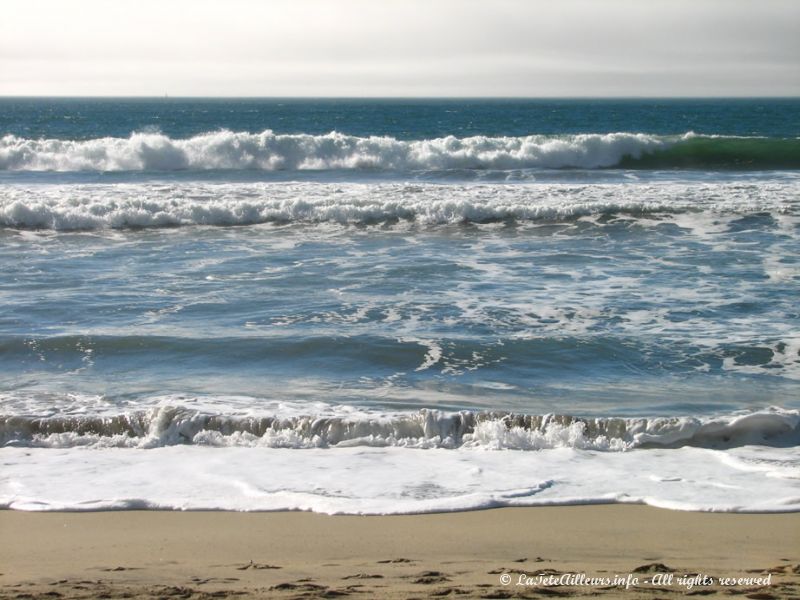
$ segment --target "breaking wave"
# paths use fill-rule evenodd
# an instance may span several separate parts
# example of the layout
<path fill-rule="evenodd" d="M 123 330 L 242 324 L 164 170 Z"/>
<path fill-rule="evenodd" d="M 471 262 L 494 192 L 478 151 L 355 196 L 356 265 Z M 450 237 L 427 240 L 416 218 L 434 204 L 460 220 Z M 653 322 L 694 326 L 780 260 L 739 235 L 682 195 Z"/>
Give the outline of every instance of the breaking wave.
<path fill-rule="evenodd" d="M 529 415 L 498 412 L 446 412 L 425 409 L 415 412 L 379 415 L 355 410 L 348 416 L 312 415 L 229 416 L 209 413 L 179 406 L 162 406 L 154 408 L 113 415 L 83 415 L 48 417 L 0 416 L 0 444 L 8 446 L 51 447 L 65 448 L 78 446 L 148 448 L 187 444 L 209 446 L 254 446 L 295 449 L 364 446 L 376 447 L 447 448 L 474 447 L 490 449 L 537 450 L 555 448 L 571 448 L 607 451 L 624 451 L 636 448 L 679 447 L 729 448 L 746 445 L 789 447 L 800 445 L 800 412 L 777 409 L 711 418 L 677 417 L 649 418 L 584 418 L 567 415 Z"/>
<path fill-rule="evenodd" d="M 800 139 L 787 139 L 702 136 L 690 133 L 679 136 L 661 136 L 639 133 L 582 134 L 555 136 L 492 137 L 482 136 L 459 138 L 453 136 L 412 141 L 399 140 L 391 137 L 360 137 L 334 132 L 324 135 L 237 132 L 222 130 L 185 139 L 173 139 L 160 133 L 135 133 L 127 138 L 101 138 L 84 140 L 30 139 L 9 135 L 0 138 L 0 171 L 170 171 L 193 170 L 351 170 L 430 171 L 500 169 L 624 168 L 635 169 L 800 169 Z"/>
<path fill-rule="evenodd" d="M 800 181 L 734 183 L 507 184 L 349 183 L 292 182 L 276 183 L 220 183 L 186 182 L 163 183 L 6 185 L 0 188 L 0 228 L 78 230 L 171 227 L 190 225 L 232 226 L 268 223 L 312 223 L 367 224 L 404 221 L 424 224 L 481 223 L 504 221 L 559 221 L 594 215 L 625 214 L 636 216 L 664 213 L 672 214 L 701 211 L 731 214 L 773 213 L 796 214 L 799 206 Z"/>

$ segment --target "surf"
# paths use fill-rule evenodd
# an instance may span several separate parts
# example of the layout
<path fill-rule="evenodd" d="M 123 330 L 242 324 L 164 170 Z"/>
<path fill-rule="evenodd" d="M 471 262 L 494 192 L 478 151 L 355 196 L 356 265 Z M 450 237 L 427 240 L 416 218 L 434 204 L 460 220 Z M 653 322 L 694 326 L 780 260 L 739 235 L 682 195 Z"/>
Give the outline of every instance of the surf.
<path fill-rule="evenodd" d="M 453 184 L 384 182 L 372 184 L 352 182 L 262 182 L 228 183 L 191 182 L 66 184 L 5 185 L 0 190 L 0 228 L 68 231 L 87 230 L 171 228 L 189 226 L 249 226 L 261 224 L 352 225 L 433 226 L 472 223 L 552 223 L 621 215 L 634 219 L 648 217 L 657 218 L 702 212 L 717 215 L 745 215 L 761 213 L 792 216 L 798 214 L 798 179 L 774 181 L 690 182 L 588 184 L 574 183 Z"/>
<path fill-rule="evenodd" d="M 601 134 L 541 135 L 491 137 L 482 135 L 461 138 L 453 136 L 407 141 L 388 136 L 360 137 L 334 131 L 324 135 L 275 133 L 271 130 L 254 133 L 222 130 L 176 140 L 157 132 L 135 132 L 127 138 L 110 137 L 82 140 L 56 139 L 31 139 L 8 135 L 0 138 L 0 171 L 111 172 L 241 170 L 283 171 L 421 171 L 543 169 L 796 169 L 800 168 L 800 140 L 793 138 L 758 138 L 685 135 L 671 136 L 626 132 Z"/>

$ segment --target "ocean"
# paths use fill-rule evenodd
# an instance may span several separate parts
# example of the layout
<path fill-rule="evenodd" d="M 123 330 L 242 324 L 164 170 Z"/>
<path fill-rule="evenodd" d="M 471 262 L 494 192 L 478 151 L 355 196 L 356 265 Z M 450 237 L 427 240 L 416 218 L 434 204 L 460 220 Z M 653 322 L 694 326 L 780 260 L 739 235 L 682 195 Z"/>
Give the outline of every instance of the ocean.
<path fill-rule="evenodd" d="M 761 512 L 800 511 L 800 99 L 617 100 L 93 99 L 2 98 L 0 113 L 0 507 L 24 510 L 298 510 L 352 514 L 412 513 L 559 504 L 638 503 L 682 510 Z"/>

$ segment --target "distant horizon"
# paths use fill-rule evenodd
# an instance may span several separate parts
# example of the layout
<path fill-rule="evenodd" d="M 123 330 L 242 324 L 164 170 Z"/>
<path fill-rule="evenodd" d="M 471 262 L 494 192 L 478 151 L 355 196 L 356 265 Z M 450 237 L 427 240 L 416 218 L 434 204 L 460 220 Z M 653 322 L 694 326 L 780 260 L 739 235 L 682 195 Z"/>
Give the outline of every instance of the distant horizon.
<path fill-rule="evenodd" d="M 441 100 L 445 101 L 492 100 L 502 101 L 509 100 L 521 101 L 596 100 L 800 100 L 800 95 L 736 95 L 714 96 L 595 96 L 404 96 L 302 96 L 218 95 L 61 95 L 0 95 L 0 99 L 109 99 L 176 100 L 352 100 L 356 101 L 373 100 Z"/>

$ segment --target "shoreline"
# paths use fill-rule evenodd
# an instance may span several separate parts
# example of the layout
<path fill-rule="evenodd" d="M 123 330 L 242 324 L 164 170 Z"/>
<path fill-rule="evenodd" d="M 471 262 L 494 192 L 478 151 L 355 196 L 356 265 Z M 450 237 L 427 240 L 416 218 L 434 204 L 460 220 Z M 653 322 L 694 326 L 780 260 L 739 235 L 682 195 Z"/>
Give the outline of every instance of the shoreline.
<path fill-rule="evenodd" d="M 689 593 L 723 597 L 782 598 L 800 595 L 800 515 L 793 513 L 728 513 L 682 512 L 637 505 L 611 504 L 521 508 L 503 508 L 461 512 L 381 516 L 331 516 L 305 512 L 131 511 L 77 512 L 25 512 L 0 509 L 0 598 L 209 598 L 213 597 L 322 598 L 354 596 L 363 598 L 492 597 L 593 596 L 644 598 Z M 722 578 L 750 580 L 750 584 L 722 585 Z M 586 585 L 590 578 L 613 580 L 610 585 Z M 714 585 L 702 586 L 699 576 L 713 578 Z M 755 580 L 769 577 L 768 585 L 756 585 Z"/>

